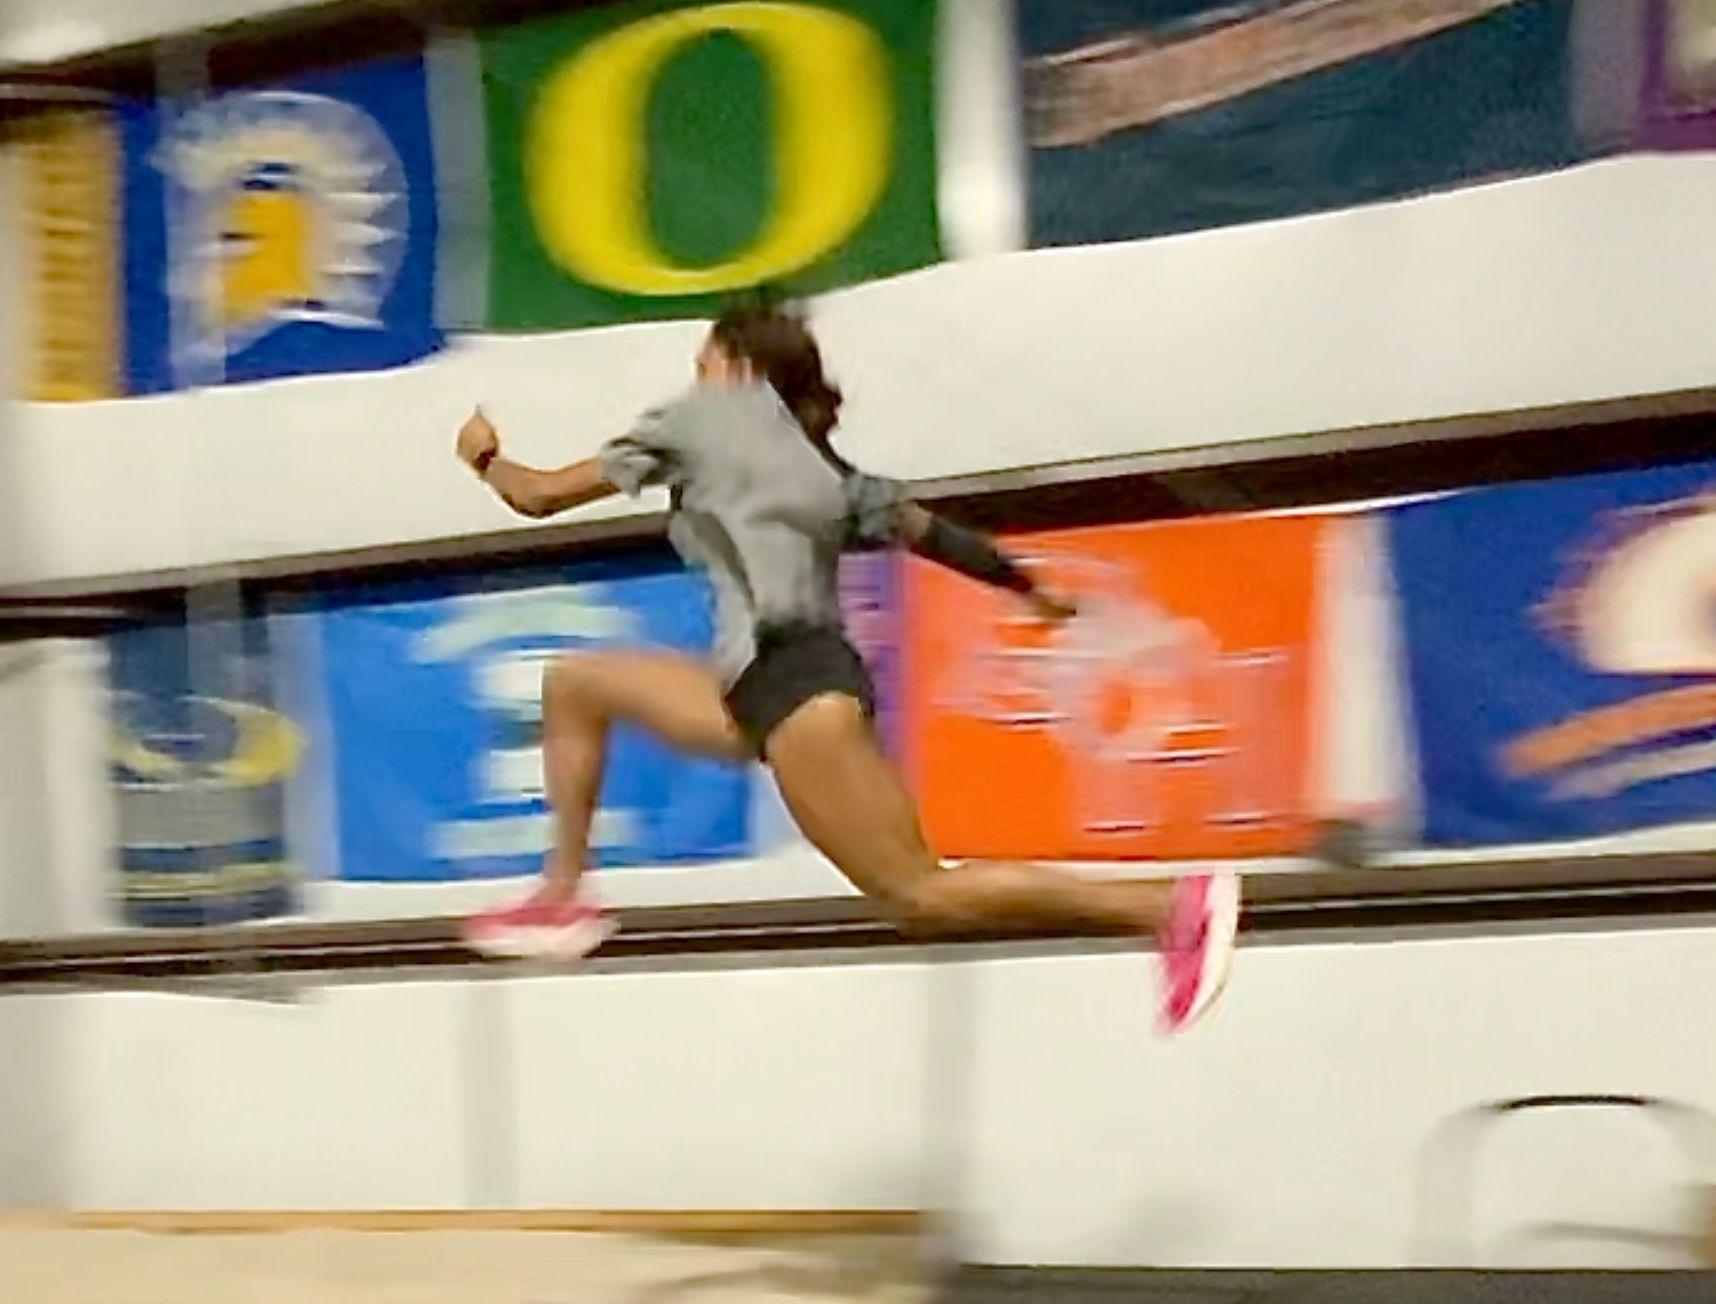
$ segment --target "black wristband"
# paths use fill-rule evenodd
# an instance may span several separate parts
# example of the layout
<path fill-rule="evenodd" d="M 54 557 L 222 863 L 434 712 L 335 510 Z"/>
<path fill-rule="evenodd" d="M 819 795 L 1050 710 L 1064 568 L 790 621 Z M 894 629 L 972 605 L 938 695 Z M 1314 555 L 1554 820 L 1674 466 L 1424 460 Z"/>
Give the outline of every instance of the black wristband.
<path fill-rule="evenodd" d="M 932 517 L 930 526 L 916 549 L 921 555 L 986 584 L 1024 594 L 1035 592 L 1035 585 L 1030 576 L 983 534 L 952 524 L 939 517 Z"/>

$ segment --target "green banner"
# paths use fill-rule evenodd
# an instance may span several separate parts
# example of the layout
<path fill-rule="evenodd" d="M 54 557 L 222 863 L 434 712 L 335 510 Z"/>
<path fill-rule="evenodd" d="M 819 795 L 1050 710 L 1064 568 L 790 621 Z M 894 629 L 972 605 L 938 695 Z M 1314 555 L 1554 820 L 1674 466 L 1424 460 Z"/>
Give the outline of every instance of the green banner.
<path fill-rule="evenodd" d="M 710 314 L 744 291 L 763 284 L 796 296 L 921 267 L 940 258 L 935 199 L 933 64 L 936 0 L 782 0 L 701 4 L 653 2 L 601 8 L 491 31 L 481 37 L 491 208 L 487 325 L 501 329 L 553 329 Z"/>

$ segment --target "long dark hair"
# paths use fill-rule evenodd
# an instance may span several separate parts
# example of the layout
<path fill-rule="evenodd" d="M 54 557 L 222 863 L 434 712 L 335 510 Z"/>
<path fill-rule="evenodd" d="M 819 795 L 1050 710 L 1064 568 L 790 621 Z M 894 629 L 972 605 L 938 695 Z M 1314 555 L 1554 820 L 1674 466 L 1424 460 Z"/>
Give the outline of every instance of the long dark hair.
<path fill-rule="evenodd" d="M 715 340 L 730 357 L 747 362 L 771 386 L 810 439 L 825 448 L 836 425 L 843 395 L 824 373 L 819 347 L 801 314 L 772 304 L 756 304 L 731 308 L 716 320 L 711 330 Z"/>

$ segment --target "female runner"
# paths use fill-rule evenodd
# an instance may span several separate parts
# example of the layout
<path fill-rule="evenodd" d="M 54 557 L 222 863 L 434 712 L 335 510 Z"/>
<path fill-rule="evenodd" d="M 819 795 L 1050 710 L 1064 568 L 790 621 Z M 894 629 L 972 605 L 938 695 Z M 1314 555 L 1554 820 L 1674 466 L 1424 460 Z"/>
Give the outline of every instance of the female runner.
<path fill-rule="evenodd" d="M 1240 906 L 1235 874 L 1197 875 L 1167 883 L 1094 881 L 1040 865 L 988 861 L 942 866 L 925 842 L 914 803 L 879 747 L 872 729 L 873 687 L 865 666 L 844 635 L 837 597 L 838 556 L 848 547 L 894 543 L 985 583 L 1013 591 L 1046 621 L 1073 614 L 985 537 L 944 521 L 911 500 L 902 486 L 855 471 L 830 445 L 842 396 L 824 374 L 819 348 L 802 318 L 775 307 L 729 311 L 715 322 L 695 359 L 696 384 L 587 459 L 553 470 L 532 469 L 502 456 L 497 432 L 479 410 L 459 431 L 457 453 L 515 512 L 536 519 L 657 484 L 671 490 L 669 540 L 688 564 L 706 571 L 716 597 L 716 640 L 711 664 L 656 650 L 566 653 L 549 667 L 544 680 L 545 772 L 558 838 L 539 887 L 526 901 L 471 920 L 466 940 L 484 953 L 576 958 L 598 947 L 610 931 L 601 910 L 579 894 L 610 725 L 628 721 L 687 753 L 770 764 L 787 808 L 804 835 L 902 930 L 920 936 L 1079 930 L 1155 938 L 1162 961 L 1161 1009 L 1164 1028 L 1175 1031 L 1196 1019 L 1220 992 L 1231 959 Z"/>

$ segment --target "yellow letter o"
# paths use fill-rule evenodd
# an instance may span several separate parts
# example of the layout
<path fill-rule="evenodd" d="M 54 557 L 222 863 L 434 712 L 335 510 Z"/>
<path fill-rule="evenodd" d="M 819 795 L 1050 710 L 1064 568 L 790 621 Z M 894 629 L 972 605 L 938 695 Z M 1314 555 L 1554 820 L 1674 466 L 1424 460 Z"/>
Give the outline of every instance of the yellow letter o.
<path fill-rule="evenodd" d="M 587 283 L 635 295 L 668 296 L 719 292 L 749 286 L 804 268 L 849 238 L 873 209 L 886 183 L 892 130 L 886 53 L 870 27 L 844 14 L 810 5 L 759 0 L 674 11 L 639 21 L 591 43 L 574 61 L 547 79 L 531 119 L 524 160 L 528 198 L 540 238 L 553 261 Z M 769 70 L 775 107 L 778 192 L 776 207 L 753 245 L 726 261 L 706 267 L 678 266 L 654 243 L 646 211 L 644 130 L 649 88 L 666 61 L 688 42 L 717 31 L 733 32 L 759 50 Z"/>

